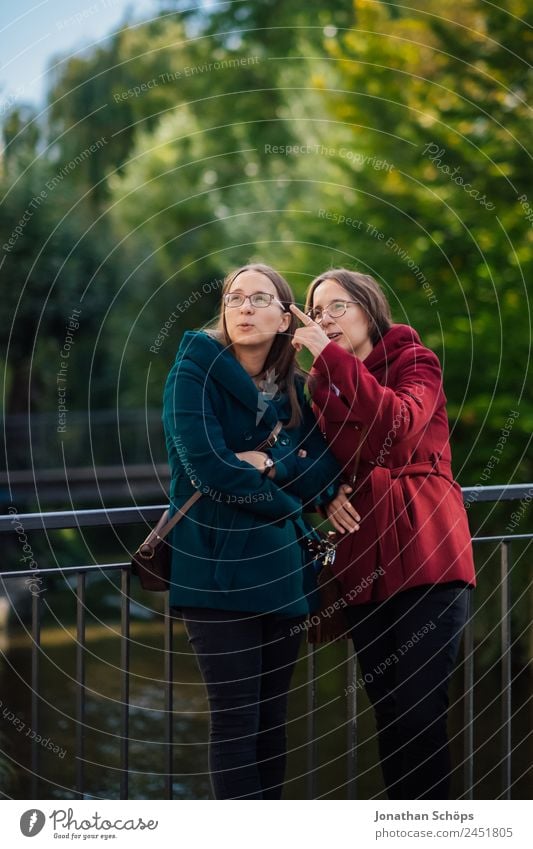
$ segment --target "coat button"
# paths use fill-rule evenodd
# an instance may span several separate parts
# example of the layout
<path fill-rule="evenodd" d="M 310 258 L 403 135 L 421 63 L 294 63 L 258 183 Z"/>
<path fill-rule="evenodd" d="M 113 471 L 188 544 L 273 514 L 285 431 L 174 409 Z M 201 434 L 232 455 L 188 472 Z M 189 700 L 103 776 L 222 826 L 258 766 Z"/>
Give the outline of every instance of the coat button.
<path fill-rule="evenodd" d="M 250 441 L 252 438 L 252 434 L 250 431 L 246 431 L 244 434 L 244 438 L 246 441 Z"/>
<path fill-rule="evenodd" d="M 289 444 L 290 442 L 290 437 L 285 434 L 282 434 L 279 438 L 279 443 L 284 446 Z"/>

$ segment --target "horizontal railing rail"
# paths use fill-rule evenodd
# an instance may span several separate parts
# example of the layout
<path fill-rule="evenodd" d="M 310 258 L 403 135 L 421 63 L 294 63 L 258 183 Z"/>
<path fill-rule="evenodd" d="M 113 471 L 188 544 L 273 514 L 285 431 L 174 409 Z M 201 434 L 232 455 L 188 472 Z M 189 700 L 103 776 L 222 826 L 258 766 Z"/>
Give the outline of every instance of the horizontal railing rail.
<path fill-rule="evenodd" d="M 14 517 L 23 523 L 24 530 L 46 529 L 60 529 L 81 527 L 126 525 L 157 520 L 169 504 L 157 504 L 159 505 L 88 509 L 69 511 L 56 511 L 45 513 L 16 513 L 0 515 L 0 532 L 12 532 Z M 462 488 L 463 500 L 467 503 L 493 502 L 511 501 L 533 496 L 533 483 Z"/>
<path fill-rule="evenodd" d="M 120 799 L 129 799 L 130 644 L 130 562 L 74 566 L 0 570 L 0 581 L 9 594 L 7 581 L 17 578 L 29 579 L 57 574 L 76 577 L 76 683 L 75 706 L 76 731 L 75 746 L 75 795 L 85 798 L 85 768 L 86 670 L 86 576 L 96 572 L 120 571 L 120 646 L 121 704 L 120 727 Z M 501 789 L 500 798 L 511 798 L 511 720 L 512 716 L 511 637 L 510 619 L 511 605 L 510 579 L 512 541 L 533 539 L 533 533 L 475 536 L 474 545 L 493 543 L 498 546 L 500 559 Z M 167 505 L 157 505 L 41 513 L 12 513 L 0 516 L 0 534 L 60 529 L 143 524 L 155 523 Z M 462 798 L 472 799 L 474 787 L 474 707 L 473 624 L 470 616 L 464 634 L 463 685 L 464 689 L 463 770 L 464 791 Z M 165 797 L 172 800 L 174 775 L 173 752 L 173 615 L 165 593 L 164 624 Z M 312 799 L 317 797 L 318 750 L 316 728 L 318 704 L 317 647 L 309 645 L 308 649 L 307 714 L 308 753 L 307 772 L 307 797 Z M 357 797 L 357 689 L 354 685 L 356 676 L 356 659 L 349 643 L 347 649 L 347 700 L 346 704 L 347 758 L 346 796 L 351 800 Z M 41 669 L 41 634 L 42 602 L 40 593 L 32 593 L 31 626 L 31 726 L 38 736 L 41 723 L 40 689 Z M 501 486 L 467 487 L 462 489 L 464 501 L 489 502 L 511 501 L 533 496 L 533 483 Z M 31 790 L 33 798 L 38 798 L 39 770 L 41 749 L 33 737 L 31 748 Z"/>

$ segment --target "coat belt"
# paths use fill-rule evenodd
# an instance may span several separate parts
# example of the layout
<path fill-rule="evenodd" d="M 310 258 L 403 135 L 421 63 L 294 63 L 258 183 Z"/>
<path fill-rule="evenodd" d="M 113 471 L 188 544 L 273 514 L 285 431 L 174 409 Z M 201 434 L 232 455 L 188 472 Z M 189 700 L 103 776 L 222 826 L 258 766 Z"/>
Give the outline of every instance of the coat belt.
<path fill-rule="evenodd" d="M 355 500 L 359 492 L 372 490 L 373 517 L 376 524 L 381 563 L 382 567 L 393 568 L 400 565 L 401 552 L 397 529 L 397 520 L 402 521 L 398 516 L 395 508 L 394 493 L 395 481 L 402 477 L 424 475 L 422 476 L 436 475 L 444 477 L 453 485 L 451 463 L 439 459 L 436 454 L 434 459 L 412 463 L 407 463 L 400 467 L 392 468 L 362 461 L 359 467 L 357 478 L 353 485 L 354 490 L 351 500 Z M 408 522 L 408 516 L 404 515 L 403 521 Z M 416 529 L 412 529 L 411 533 L 416 535 Z M 403 490 L 401 502 L 403 503 Z"/>

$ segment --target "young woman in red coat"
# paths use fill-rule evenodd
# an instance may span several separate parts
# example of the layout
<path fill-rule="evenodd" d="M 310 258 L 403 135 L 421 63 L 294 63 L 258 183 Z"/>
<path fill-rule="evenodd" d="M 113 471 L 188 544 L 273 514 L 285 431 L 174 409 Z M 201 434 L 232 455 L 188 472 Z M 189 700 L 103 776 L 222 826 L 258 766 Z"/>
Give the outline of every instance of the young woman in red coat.
<path fill-rule="evenodd" d="M 337 548 L 334 571 L 341 584 L 353 640 L 367 693 L 375 709 L 381 764 L 388 795 L 390 799 L 449 798 L 450 769 L 447 730 L 448 686 L 469 608 L 469 591 L 475 584 L 471 539 L 460 488 L 453 479 L 446 405 L 439 360 L 410 326 L 392 323 L 389 305 L 378 283 L 372 277 L 339 268 L 319 275 L 309 288 L 305 314 L 291 306 L 304 325 L 297 330 L 292 342 L 298 350 L 304 345 L 314 357 L 310 381 L 315 413 L 332 451 L 344 468 L 345 481 L 325 510 L 335 529 L 346 535 Z M 356 482 L 349 483 L 356 450 L 361 442 L 360 459 Z"/>

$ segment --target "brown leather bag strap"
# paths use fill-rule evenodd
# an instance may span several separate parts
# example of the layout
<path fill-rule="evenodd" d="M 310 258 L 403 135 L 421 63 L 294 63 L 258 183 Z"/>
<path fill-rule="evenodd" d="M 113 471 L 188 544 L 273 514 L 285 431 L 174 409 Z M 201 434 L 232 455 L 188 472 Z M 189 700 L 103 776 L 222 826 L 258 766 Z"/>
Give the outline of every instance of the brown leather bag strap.
<path fill-rule="evenodd" d="M 202 497 L 202 493 L 196 490 L 182 506 L 178 508 L 176 513 L 161 529 L 155 528 L 154 533 L 158 539 L 164 539 L 175 525 L 179 522 L 198 499 Z"/>
<path fill-rule="evenodd" d="M 277 442 L 278 436 L 283 426 L 279 420 L 275 426 L 268 438 L 258 445 L 254 450 L 259 451 L 263 450 L 265 448 L 271 448 Z"/>

